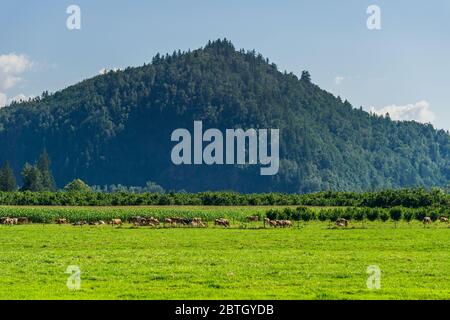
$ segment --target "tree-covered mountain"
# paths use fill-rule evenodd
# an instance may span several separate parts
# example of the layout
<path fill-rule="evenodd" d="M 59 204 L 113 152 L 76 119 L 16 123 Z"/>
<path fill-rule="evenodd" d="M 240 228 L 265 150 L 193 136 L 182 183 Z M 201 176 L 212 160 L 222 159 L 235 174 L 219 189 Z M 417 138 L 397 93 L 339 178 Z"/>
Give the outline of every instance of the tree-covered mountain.
<path fill-rule="evenodd" d="M 31 101 L 13 104 L 0 110 L 0 161 L 8 160 L 17 175 L 25 162 L 32 162 L 45 148 L 50 156 L 56 183 L 60 187 L 78 177 L 92 185 L 116 184 L 131 185 L 144 185 L 146 181 L 154 181 L 166 189 L 183 189 L 189 191 L 212 190 L 234 190 L 244 192 L 280 191 L 285 192 L 308 192 L 320 190 L 369 190 L 389 187 L 446 185 L 450 180 L 450 135 L 442 130 L 435 130 L 432 126 L 413 122 L 397 122 L 353 108 L 351 104 L 336 97 L 314 85 L 306 71 L 300 79 L 293 74 L 278 71 L 277 66 L 254 52 L 237 51 L 228 40 L 217 40 L 198 50 L 155 57 L 151 63 L 141 67 L 109 72 L 84 81 L 53 94 L 46 94 Z M 258 166 L 203 165 L 174 166 L 169 155 L 174 144 L 170 139 L 172 131 L 178 128 L 192 129 L 194 120 L 202 120 L 204 128 L 278 128 L 280 132 L 280 172 L 274 176 L 260 176 Z"/>

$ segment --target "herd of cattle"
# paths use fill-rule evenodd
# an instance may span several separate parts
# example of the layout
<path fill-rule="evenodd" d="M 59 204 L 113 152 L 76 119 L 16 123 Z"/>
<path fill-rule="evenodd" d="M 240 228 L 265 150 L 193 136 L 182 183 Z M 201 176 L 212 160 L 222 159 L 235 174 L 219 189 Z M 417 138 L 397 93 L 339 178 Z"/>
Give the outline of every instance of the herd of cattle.
<path fill-rule="evenodd" d="M 429 217 L 425 217 L 423 220 L 423 224 L 425 225 L 430 224 L 432 223 L 432 219 Z M 447 223 L 449 222 L 449 219 L 446 217 L 442 216 L 439 218 L 440 222 Z"/>
<path fill-rule="evenodd" d="M 3 217 L 1 218 L 0 219 L 0 224 L 11 225 L 16 225 L 27 224 L 29 223 L 29 219 L 27 217 L 11 218 L 7 217 Z"/>
<path fill-rule="evenodd" d="M 161 224 L 165 226 L 174 227 L 179 226 L 204 228 L 208 226 L 208 223 L 200 218 L 181 218 L 177 217 L 165 218 L 162 220 L 152 217 L 138 217 L 131 217 L 127 222 L 132 224 L 136 227 L 144 226 L 155 227 Z M 85 220 L 81 220 L 70 223 L 75 226 L 92 225 L 98 226 L 103 225 L 121 226 L 123 223 L 122 219 L 117 218 L 106 221 L 101 220 L 88 222 Z M 9 217 L 0 217 L 0 224 L 7 225 L 18 225 L 27 224 L 31 221 L 26 217 L 11 218 Z M 289 228 L 293 226 L 291 220 L 273 220 L 266 218 L 263 221 L 265 226 L 285 228 Z M 217 226 L 230 227 L 230 220 L 223 218 L 214 219 L 214 225 Z M 344 218 L 340 218 L 335 221 L 335 227 L 347 227 L 350 221 Z M 70 224 L 69 220 L 62 218 L 55 219 L 55 224 L 63 225 Z M 250 216 L 245 219 L 249 222 L 257 222 L 260 220 L 259 216 Z M 424 226 L 432 223 L 432 219 L 429 217 L 425 217 L 422 222 L 423 222 Z M 438 219 L 439 221 L 444 223 L 448 223 L 449 219 L 443 216 Z"/>
<path fill-rule="evenodd" d="M 183 218 L 177 217 L 165 218 L 162 220 L 152 217 L 142 217 L 139 216 L 130 218 L 127 222 L 136 227 L 144 226 L 155 227 L 161 225 L 172 227 L 180 226 L 204 228 L 208 226 L 208 222 L 202 220 L 202 218 Z M 103 225 L 121 226 L 123 223 L 122 219 L 117 218 L 106 221 L 102 220 L 94 221 L 79 220 L 71 223 L 67 218 L 56 218 L 55 223 L 59 225 L 63 225 L 72 224 L 73 226 L 94 225 L 96 226 Z M 29 219 L 25 217 L 21 218 L 16 218 L 2 217 L 0 220 L 0 224 L 9 225 L 29 224 Z M 263 220 L 265 225 L 275 227 L 292 227 L 292 222 L 288 220 L 271 220 L 267 218 Z M 223 218 L 214 219 L 214 226 L 230 227 L 230 220 Z M 245 219 L 249 222 L 257 222 L 260 220 L 259 216 L 250 216 Z"/>

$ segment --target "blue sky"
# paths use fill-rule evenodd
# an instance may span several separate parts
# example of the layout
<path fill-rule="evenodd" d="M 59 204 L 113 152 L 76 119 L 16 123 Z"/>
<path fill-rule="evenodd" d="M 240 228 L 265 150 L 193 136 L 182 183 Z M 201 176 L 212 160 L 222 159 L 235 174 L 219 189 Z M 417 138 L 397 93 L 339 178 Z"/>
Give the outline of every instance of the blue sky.
<path fill-rule="evenodd" d="M 102 68 L 121 68 L 149 63 L 155 54 L 197 48 L 205 45 L 207 41 L 225 37 L 231 40 L 237 48 L 254 49 L 277 64 L 280 69 L 299 74 L 305 69 L 311 72 L 313 82 L 325 89 L 348 100 L 356 107 L 383 112 L 389 111 L 393 117 L 433 123 L 438 128 L 450 129 L 450 0 L 419 1 L 343 0 L 294 1 L 238 0 L 200 0 L 192 1 L 172 0 L 156 1 L 132 0 L 128 1 L 96 0 L 50 1 L 0 0 L 0 104 L 5 104 L 15 97 L 39 95 L 44 90 L 55 91 L 98 74 Z M 66 28 L 67 7 L 74 4 L 81 8 L 81 30 L 70 30 Z M 369 30 L 366 25 L 368 5 L 379 5 L 381 12 L 381 30 Z"/>

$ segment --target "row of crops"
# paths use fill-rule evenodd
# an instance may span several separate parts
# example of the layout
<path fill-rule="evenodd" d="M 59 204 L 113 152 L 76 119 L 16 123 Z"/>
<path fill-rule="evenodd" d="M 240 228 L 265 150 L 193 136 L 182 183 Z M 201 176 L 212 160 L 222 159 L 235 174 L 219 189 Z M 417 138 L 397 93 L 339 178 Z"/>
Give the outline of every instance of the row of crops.
<path fill-rule="evenodd" d="M 173 217 L 192 218 L 196 217 L 201 218 L 205 221 L 211 221 L 215 219 L 225 217 L 237 221 L 244 221 L 247 216 L 252 215 L 257 215 L 262 217 L 267 209 L 260 207 L 253 208 L 249 207 L 237 207 L 233 208 L 227 207 L 216 207 L 212 208 L 204 207 L 37 207 L 16 207 L 2 206 L 0 209 L 0 217 L 9 217 L 13 218 L 22 217 L 27 217 L 32 223 L 51 223 L 60 217 L 72 222 L 83 220 L 90 222 L 102 220 L 106 221 L 119 218 L 123 221 L 128 221 L 130 218 L 138 216 L 143 217 L 153 217 L 160 219 Z"/>
<path fill-rule="evenodd" d="M 430 217 L 434 221 L 444 217 L 449 217 L 450 209 L 445 207 L 433 208 L 420 208 L 416 209 L 397 207 L 387 209 L 351 207 L 339 208 L 284 207 L 269 208 L 265 207 L 206 207 L 202 206 L 196 207 L 22 207 L 0 206 L 0 217 L 27 217 L 32 223 L 51 223 L 60 218 L 64 218 L 71 222 L 83 220 L 90 222 L 102 220 L 109 220 L 118 218 L 127 221 L 132 217 L 154 217 L 160 219 L 173 217 L 188 218 L 198 217 L 206 221 L 212 221 L 218 218 L 226 218 L 233 221 L 242 222 L 246 221 L 249 216 L 258 216 L 260 220 L 264 218 L 284 220 L 302 221 L 307 222 L 312 220 L 327 221 L 333 222 L 340 218 L 356 221 L 378 221 L 398 221 L 403 220 L 408 221 L 417 220 L 421 221 L 426 217 Z"/>
<path fill-rule="evenodd" d="M 375 221 L 379 220 L 385 222 L 390 220 L 395 221 L 403 220 L 407 222 L 414 220 L 422 221 L 428 216 L 433 222 L 443 217 L 448 218 L 450 214 L 450 208 L 441 207 L 435 208 L 420 208 L 416 209 L 399 207 L 395 207 L 386 209 L 380 208 L 364 208 L 356 207 L 334 208 L 317 208 L 313 209 L 306 207 L 298 207 L 296 208 L 271 209 L 266 212 L 266 217 L 273 220 L 277 219 L 282 220 L 286 219 L 290 220 L 307 222 L 312 220 L 327 221 L 334 222 L 341 218 L 348 220 L 359 221 L 369 220 L 370 221 Z"/>
<path fill-rule="evenodd" d="M 244 194 L 232 192 L 211 192 L 189 193 L 180 192 L 158 193 L 147 193 L 117 192 L 113 193 L 93 192 L 65 192 L 61 191 L 55 192 L 0 192 L 0 205 L 32 206 L 36 205 L 55 206 L 133 206 L 158 205 L 171 206 L 175 205 L 196 206 L 283 206 L 293 205 L 324 206 L 340 206 L 377 207 L 388 208 L 398 206 L 413 208 L 436 206 L 450 206 L 450 191 L 437 188 L 428 190 L 420 188 L 412 189 L 400 189 L 361 193 L 351 192 L 338 192 L 328 191 L 309 194 L 286 194 L 278 193 Z"/>

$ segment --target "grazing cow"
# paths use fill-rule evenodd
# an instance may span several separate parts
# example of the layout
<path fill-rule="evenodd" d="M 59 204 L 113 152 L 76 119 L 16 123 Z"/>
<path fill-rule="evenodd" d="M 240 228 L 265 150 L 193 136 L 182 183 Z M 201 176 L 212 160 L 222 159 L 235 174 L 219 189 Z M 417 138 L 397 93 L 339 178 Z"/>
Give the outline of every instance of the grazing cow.
<path fill-rule="evenodd" d="M 226 227 L 230 227 L 230 223 L 229 220 L 222 218 L 218 218 L 220 219 L 215 219 L 215 225 L 223 226 Z"/>
<path fill-rule="evenodd" d="M 349 222 L 348 220 L 343 218 L 339 218 L 338 220 L 337 218 L 335 225 L 339 227 L 347 227 Z"/>
<path fill-rule="evenodd" d="M 147 220 L 145 218 L 141 217 L 132 217 L 130 220 L 130 222 L 132 222 L 134 226 L 140 226 L 147 225 Z"/>
<path fill-rule="evenodd" d="M 12 226 L 13 225 L 17 224 L 17 218 L 5 218 L 3 222 L 3 224 Z"/>
<path fill-rule="evenodd" d="M 189 218 L 181 218 L 178 220 L 178 224 L 179 223 L 183 225 L 190 225 L 193 220 Z"/>
<path fill-rule="evenodd" d="M 198 227 L 206 227 L 206 226 L 205 222 L 204 224 L 201 218 L 193 218 L 190 224 L 191 226 Z"/>
<path fill-rule="evenodd" d="M 5 224 L 5 222 L 7 219 L 11 219 L 8 217 L 1 217 L 0 220 L 0 224 Z"/>
<path fill-rule="evenodd" d="M 99 223 L 97 224 L 101 225 L 105 225 L 106 224 L 105 221 L 101 220 L 97 222 Z"/>
<path fill-rule="evenodd" d="M 71 224 L 74 226 L 82 226 L 88 224 L 87 221 L 83 220 L 78 221 Z"/>
<path fill-rule="evenodd" d="M 446 217 L 442 216 L 441 218 L 440 216 L 440 222 L 443 222 L 448 223 L 449 221 L 450 220 Z"/>
<path fill-rule="evenodd" d="M 177 217 L 170 217 L 165 219 L 165 223 L 170 223 L 168 224 L 176 226 L 178 224 L 182 224 L 181 220 L 182 220 L 181 218 Z"/>
<path fill-rule="evenodd" d="M 160 224 L 160 221 L 157 219 L 153 217 L 148 218 L 146 219 L 147 225 L 151 226 L 155 226 Z"/>
<path fill-rule="evenodd" d="M 143 221 L 146 221 L 144 220 L 146 219 L 139 216 L 135 217 L 131 217 L 129 220 L 129 222 L 134 224 L 135 225 L 141 225 Z"/>
<path fill-rule="evenodd" d="M 255 222 L 259 221 L 259 216 L 249 216 L 245 219 L 247 219 L 247 221 L 251 222 Z"/>
<path fill-rule="evenodd" d="M 26 217 L 21 217 L 17 218 L 18 225 L 19 224 L 27 224 L 29 223 L 29 219 Z"/>
<path fill-rule="evenodd" d="M 168 224 L 171 225 L 171 226 L 176 224 L 176 221 L 172 220 L 174 219 L 169 218 L 165 218 L 164 220 L 164 224 Z"/>
<path fill-rule="evenodd" d="M 103 225 L 106 223 L 103 221 L 92 221 L 88 223 L 90 224 L 88 225 L 95 226 Z"/>
<path fill-rule="evenodd" d="M 122 220 L 120 219 L 112 219 L 110 222 L 111 225 L 114 226 L 122 226 Z"/>
<path fill-rule="evenodd" d="M 206 227 L 206 225 L 201 221 L 192 221 L 190 225 L 194 227 Z"/>
<path fill-rule="evenodd" d="M 423 222 L 424 226 L 428 224 L 431 224 L 432 222 L 431 218 L 429 217 L 425 217 L 423 220 Z"/>
<path fill-rule="evenodd" d="M 277 227 L 279 225 L 280 221 L 278 220 L 271 220 L 268 218 L 263 219 L 266 221 L 264 222 L 270 226 L 275 227 Z"/>
<path fill-rule="evenodd" d="M 68 223 L 67 219 L 62 218 L 58 218 L 56 221 L 57 224 L 62 225 L 62 224 L 66 224 Z"/>
<path fill-rule="evenodd" d="M 289 220 L 280 220 L 282 221 L 278 221 L 277 224 L 281 227 L 285 228 L 286 227 L 292 227 L 292 222 Z"/>

